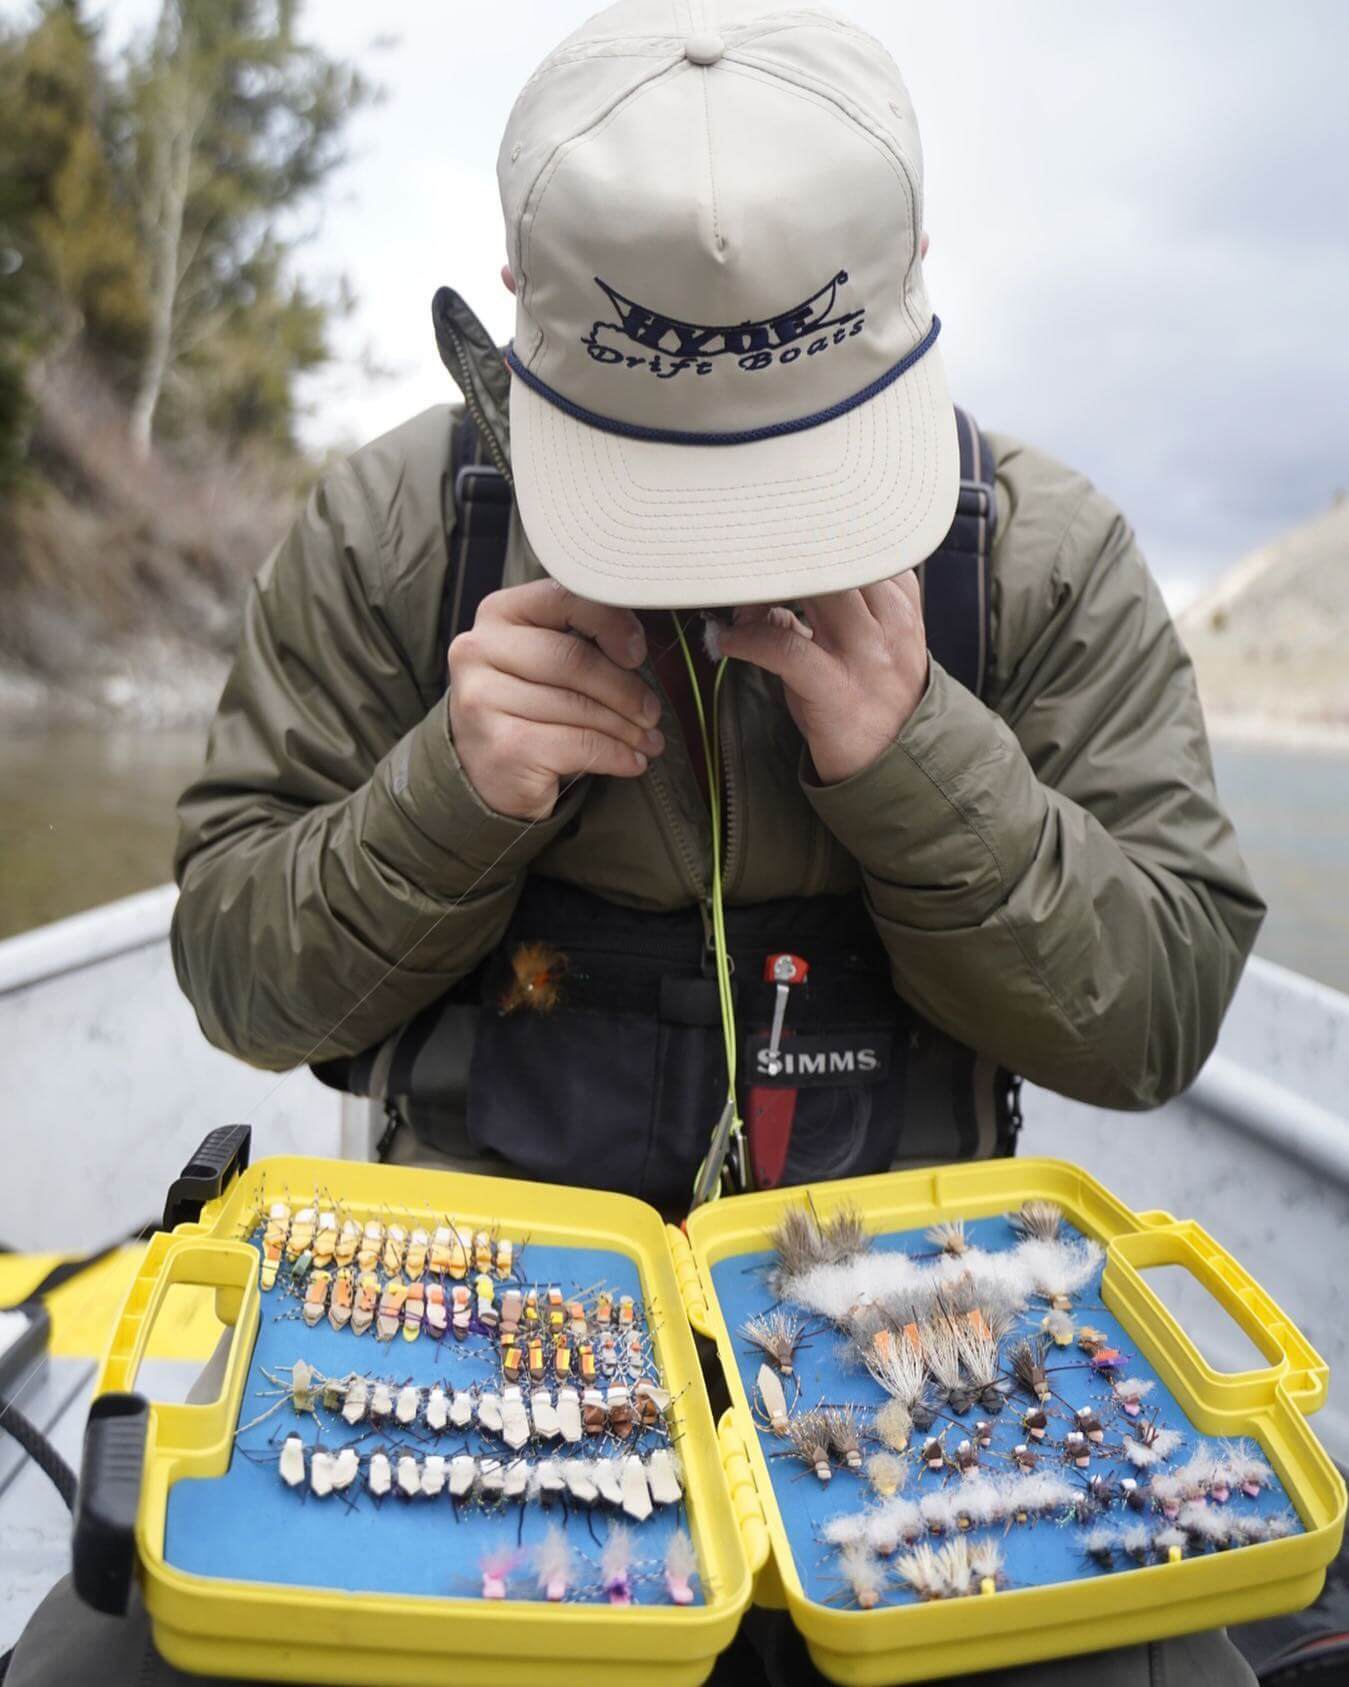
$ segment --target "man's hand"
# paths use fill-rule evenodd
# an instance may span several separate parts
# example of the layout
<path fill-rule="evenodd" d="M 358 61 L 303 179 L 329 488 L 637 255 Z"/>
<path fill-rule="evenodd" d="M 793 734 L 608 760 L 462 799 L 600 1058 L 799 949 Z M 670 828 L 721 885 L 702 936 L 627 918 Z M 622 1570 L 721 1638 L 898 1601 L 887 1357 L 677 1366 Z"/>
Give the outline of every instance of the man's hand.
<path fill-rule="evenodd" d="M 584 772 L 636 778 L 664 748 L 664 739 L 655 728 L 661 706 L 654 692 L 633 672 L 644 659 L 647 644 L 640 622 L 631 611 L 600 605 L 573 595 L 549 579 L 494 592 L 483 601 L 473 628 L 455 638 L 448 651 L 451 736 L 467 775 L 483 802 L 500 814 L 520 819 L 546 818 L 556 804 L 562 780 Z"/>
<path fill-rule="evenodd" d="M 756 665 L 782 678 L 788 707 L 808 746 L 818 776 L 825 785 L 840 782 L 874 762 L 907 722 L 924 693 L 929 670 L 919 586 L 911 571 L 877 585 L 809 599 L 802 605 L 805 626 L 786 610 L 758 607 L 737 611 L 735 625 L 722 631 L 719 643 L 724 654 Z"/>

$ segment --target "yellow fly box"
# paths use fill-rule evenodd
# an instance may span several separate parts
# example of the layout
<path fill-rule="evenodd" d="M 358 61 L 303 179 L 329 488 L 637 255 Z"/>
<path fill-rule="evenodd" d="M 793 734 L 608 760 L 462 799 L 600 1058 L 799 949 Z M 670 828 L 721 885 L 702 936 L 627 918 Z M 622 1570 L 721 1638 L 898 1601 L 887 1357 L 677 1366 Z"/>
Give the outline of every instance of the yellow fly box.
<path fill-rule="evenodd" d="M 777 1506 L 765 1505 L 770 1553 L 757 1565 L 756 1602 L 788 1608 L 820 1672 L 852 1687 L 963 1675 L 1249 1621 L 1302 1608 L 1315 1600 L 1342 1541 L 1346 1507 L 1345 1483 L 1305 1420 L 1326 1398 L 1328 1367 L 1277 1305 L 1199 1225 L 1162 1212 L 1134 1213 L 1078 1166 L 1044 1159 L 1010 1159 L 814 1185 L 809 1196 L 821 1218 L 855 1206 L 874 1234 L 925 1229 L 944 1220 L 1003 1215 L 1034 1199 L 1055 1203 L 1077 1230 L 1106 1249 L 1100 1296 L 1200 1434 L 1257 1442 L 1301 1519 L 1302 1531 L 1285 1539 L 1055 1585 L 1007 1589 L 991 1596 L 868 1611 L 836 1609 L 808 1597 Z M 786 1189 L 719 1203 L 691 1215 L 676 1260 L 691 1324 L 718 1344 L 757 1488 L 766 1497 L 775 1488 L 750 1407 L 732 1334 L 713 1286 L 719 1270 L 765 1248 L 765 1236 L 803 1192 Z M 1266 1367 L 1240 1374 L 1219 1373 L 1208 1364 L 1143 1278 L 1142 1271 L 1163 1266 L 1187 1267 L 1266 1357 Z"/>
<path fill-rule="evenodd" d="M 1316 1598 L 1343 1534 L 1345 1486 L 1305 1421 L 1326 1396 L 1326 1366 L 1269 1298 L 1199 1227 L 1162 1213 L 1134 1214 L 1082 1170 L 1056 1161 L 1015 1160 L 888 1175 L 723 1200 L 692 1215 L 683 1231 L 666 1226 L 648 1205 L 610 1193 L 288 1156 L 249 1165 L 247 1127 L 216 1133 L 175 1188 L 165 1222 L 128 1294 L 95 1388 L 76 1534 L 76 1586 L 102 1609 L 116 1609 L 134 1566 L 161 1653 L 187 1671 L 274 1680 L 364 1680 L 432 1687 L 506 1669 L 545 1681 L 695 1683 L 705 1680 L 751 1602 L 787 1608 L 820 1671 L 840 1683 L 902 1682 L 944 1677 L 1177 1634 L 1299 1609 Z M 672 1398 L 668 1422 L 682 1462 L 688 1527 L 698 1559 L 700 1599 L 690 1606 L 485 1600 L 446 1573 L 443 1592 L 417 1591 L 361 1583 L 352 1546 L 343 1551 L 345 1588 L 296 1564 L 285 1582 L 211 1570 L 209 1552 L 169 1517 L 196 1478 L 221 1478 L 236 1457 L 235 1430 L 255 1409 L 244 1389 L 265 1319 L 256 1247 L 247 1240 L 276 1193 L 320 1191 L 357 1219 L 395 1213 L 406 1226 L 438 1224 L 446 1213 L 470 1229 L 628 1262 L 647 1310 L 655 1358 Z M 1199 1433 L 1257 1444 L 1297 1513 L 1299 1532 L 1254 1545 L 1033 1587 L 1008 1583 L 991 1596 L 848 1610 L 821 1593 L 781 1502 L 783 1465 L 756 1423 L 731 1284 L 764 1280 L 749 1269 L 785 1210 L 808 1199 L 824 1218 L 851 1204 L 876 1236 L 1004 1214 L 1035 1198 L 1055 1202 L 1073 1227 L 1106 1249 L 1100 1301 Z M 133 1432 L 127 1416 L 138 1369 L 168 1295 L 184 1287 L 214 1290 L 216 1316 L 233 1331 L 217 1397 L 204 1404 L 151 1403 Z M 1188 1267 L 1267 1356 L 1266 1368 L 1238 1375 L 1214 1372 L 1146 1284 L 1141 1271 L 1162 1264 Z M 692 1331 L 714 1340 L 733 1404 L 714 1424 Z"/>

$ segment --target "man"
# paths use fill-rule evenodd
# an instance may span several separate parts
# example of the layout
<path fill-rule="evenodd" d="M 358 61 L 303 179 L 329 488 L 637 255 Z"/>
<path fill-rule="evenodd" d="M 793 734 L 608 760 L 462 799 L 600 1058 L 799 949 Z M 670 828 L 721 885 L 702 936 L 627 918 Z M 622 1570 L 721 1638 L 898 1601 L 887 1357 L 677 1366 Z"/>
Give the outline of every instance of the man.
<path fill-rule="evenodd" d="M 737 5 L 679 37 L 666 7 L 626 4 L 605 12 L 551 56 L 515 105 L 499 167 L 518 323 L 507 366 L 453 294 L 437 296 L 436 329 L 473 429 L 434 409 L 368 446 L 326 480 L 256 586 L 202 776 L 183 799 L 174 949 L 180 978 L 213 1042 L 271 1069 L 312 1062 L 331 1080 L 396 1104 L 393 1152 L 633 1191 L 669 1209 L 684 1208 L 727 1089 L 718 1012 L 693 991 L 716 885 L 697 701 L 712 713 L 707 663 L 694 699 L 677 637 L 710 606 L 738 612 L 721 639 L 725 889 L 742 1025 L 760 1038 L 740 1059 L 761 1062 L 776 991 L 760 977 L 764 953 L 792 953 L 809 965 L 807 990 L 790 992 L 786 1023 L 842 1062 L 871 1044 L 874 1082 L 802 1087 L 791 1104 L 745 1095 L 760 1183 L 1007 1151 L 1016 1122 L 1009 1073 L 1106 1106 L 1152 1107 L 1185 1088 L 1208 1053 L 1261 917 L 1214 787 L 1188 664 L 1127 525 L 1084 480 L 1031 449 L 997 438 L 988 614 L 960 609 L 987 654 L 977 678 L 929 658 L 922 611 L 956 576 L 941 555 L 913 576 L 951 528 L 958 473 L 956 433 L 921 268 L 921 158 L 909 97 L 884 51 L 844 21 Z M 514 474 L 515 510 L 498 576 L 472 624 L 460 611 L 475 571 L 453 490 L 477 459 Z M 536 941 L 556 950 L 561 1012 L 499 1014 L 513 956 Z M 668 944 L 678 990 L 614 962 Z M 928 632 L 959 650 L 950 610 Z"/>
<path fill-rule="evenodd" d="M 1217 797 L 1190 668 L 1128 526 L 1085 480 L 1032 449 L 962 426 L 983 600 L 952 600 L 960 444 L 923 282 L 921 153 L 908 95 L 884 50 L 840 18 L 740 1 L 686 7 L 622 0 L 557 48 L 516 102 L 499 157 L 517 330 L 505 364 L 455 295 L 437 296 L 437 334 L 467 409 L 428 411 L 364 449 L 326 479 L 256 584 L 201 776 L 183 799 L 174 951 L 180 979 L 214 1043 L 277 1071 L 302 1063 L 391 1105 L 390 1154 L 627 1190 L 680 1212 L 700 1176 L 772 1183 L 1010 1150 L 1016 1126 L 1013 1073 L 1100 1105 L 1145 1109 L 1181 1091 L 1206 1059 L 1262 916 Z M 1226 1638 L 1212 1634 L 1092 1659 L 1094 1683 L 1144 1682 L 1163 1663 L 1201 1684 L 1252 1679 Z M 485 594 L 474 477 L 514 476 L 509 532 Z M 773 1680 L 804 1678 L 808 1668 L 781 1627 L 757 1636 Z M 724 904 L 738 1024 L 722 1042 L 720 908 Z M 1012 1671 L 1018 1681 L 1082 1680 L 1085 1664 Z M 697 631 L 702 610 L 726 668 L 718 686 Z"/>

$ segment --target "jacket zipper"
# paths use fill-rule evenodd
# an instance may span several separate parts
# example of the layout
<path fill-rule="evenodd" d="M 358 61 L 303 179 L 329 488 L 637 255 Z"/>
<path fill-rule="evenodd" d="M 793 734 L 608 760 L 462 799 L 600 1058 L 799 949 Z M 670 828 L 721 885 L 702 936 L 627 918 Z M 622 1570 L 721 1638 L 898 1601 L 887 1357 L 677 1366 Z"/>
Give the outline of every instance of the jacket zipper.
<path fill-rule="evenodd" d="M 456 360 L 459 367 L 460 383 L 466 406 L 486 446 L 493 464 L 513 488 L 513 476 L 509 460 L 493 428 L 489 423 L 479 401 L 471 378 L 468 356 L 456 324 L 446 315 L 444 320 L 453 346 Z"/>
<path fill-rule="evenodd" d="M 671 793 L 664 767 L 659 760 L 650 765 L 645 776 L 640 782 L 657 810 L 657 818 L 674 845 L 689 887 L 706 914 L 710 889 L 699 867 L 696 850 L 691 843 L 688 829 L 682 822 Z M 673 713 L 663 686 L 650 661 L 642 663 L 641 675 L 665 702 L 665 712 Z"/>

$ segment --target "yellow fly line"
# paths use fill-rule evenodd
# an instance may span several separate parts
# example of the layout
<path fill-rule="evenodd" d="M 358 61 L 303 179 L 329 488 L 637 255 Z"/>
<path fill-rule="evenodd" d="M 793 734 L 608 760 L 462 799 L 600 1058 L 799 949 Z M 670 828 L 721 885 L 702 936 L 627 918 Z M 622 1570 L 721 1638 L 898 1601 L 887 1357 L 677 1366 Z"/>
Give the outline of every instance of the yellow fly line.
<path fill-rule="evenodd" d="M 721 1169 L 733 1141 L 738 1155 L 743 1156 L 743 1122 L 739 1114 L 736 1090 L 737 1044 L 732 993 L 730 959 L 726 942 L 722 882 L 722 772 L 719 723 L 720 692 L 728 664 L 724 657 L 717 666 L 713 685 L 711 726 L 709 730 L 696 668 L 679 616 L 671 615 L 686 664 L 699 726 L 707 771 L 712 837 L 712 878 L 710 899 L 715 963 L 728 1077 L 727 1103 L 708 1152 L 695 1177 L 692 1207 L 719 1198 L 722 1188 Z"/>

